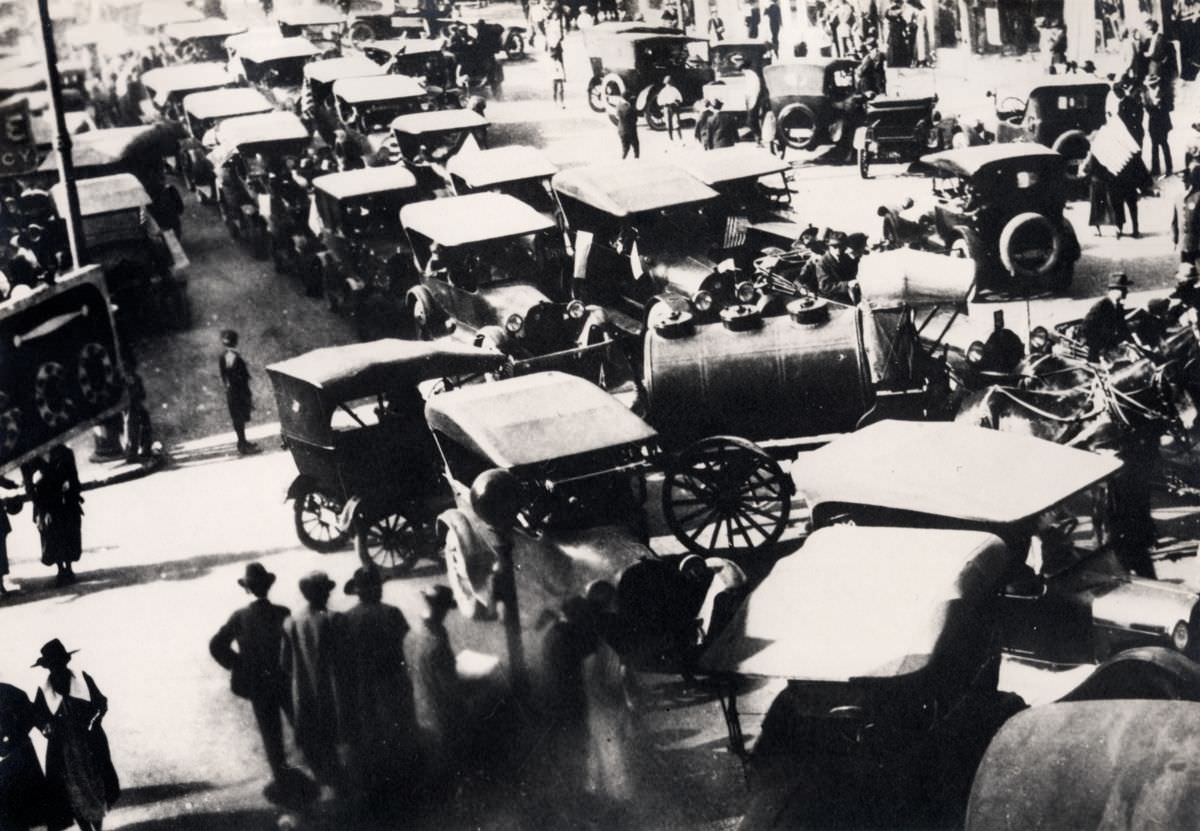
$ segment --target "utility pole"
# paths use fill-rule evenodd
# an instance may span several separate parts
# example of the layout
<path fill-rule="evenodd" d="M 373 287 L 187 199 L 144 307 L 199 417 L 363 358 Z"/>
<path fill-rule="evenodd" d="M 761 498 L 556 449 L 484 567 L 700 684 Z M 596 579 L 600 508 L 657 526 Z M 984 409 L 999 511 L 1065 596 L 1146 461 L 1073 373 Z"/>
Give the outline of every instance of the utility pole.
<path fill-rule="evenodd" d="M 65 191 L 67 206 L 67 225 L 69 248 L 74 269 L 84 266 L 83 237 L 78 193 L 75 180 L 71 139 L 66 124 L 62 98 L 62 84 L 57 68 L 58 61 L 54 38 L 54 33 L 47 0 L 36 0 L 41 27 L 49 89 L 55 122 L 56 146 L 58 152 L 60 176 Z"/>

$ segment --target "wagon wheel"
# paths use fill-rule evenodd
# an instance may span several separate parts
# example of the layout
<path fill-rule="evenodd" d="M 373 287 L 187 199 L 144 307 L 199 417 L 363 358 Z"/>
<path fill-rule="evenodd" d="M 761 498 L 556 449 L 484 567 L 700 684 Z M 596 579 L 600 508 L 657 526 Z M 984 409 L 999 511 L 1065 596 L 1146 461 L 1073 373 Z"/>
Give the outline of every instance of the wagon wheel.
<path fill-rule="evenodd" d="M 426 548 L 427 529 L 417 522 L 413 522 L 403 511 L 374 519 L 366 530 L 366 541 L 368 555 L 374 564 L 394 575 L 408 572 L 421 557 Z"/>
<path fill-rule="evenodd" d="M 299 495 L 294 501 L 294 523 L 297 536 L 306 547 L 321 553 L 327 553 L 343 548 L 348 538 L 348 532 L 340 527 L 338 519 L 342 506 L 339 501 L 320 491 L 312 490 Z"/>
<path fill-rule="evenodd" d="M 587 90 L 589 107 L 596 113 L 603 113 L 606 109 L 606 98 L 603 86 L 600 79 L 596 78 L 592 78 L 589 82 Z"/>
<path fill-rule="evenodd" d="M 792 486 L 775 460 L 759 447 L 741 438 L 717 436 L 700 440 L 687 448 L 675 458 L 666 473 L 662 497 L 663 512 L 669 528 L 688 550 L 703 555 L 725 547 L 735 555 L 753 552 L 777 541 L 786 527 L 790 513 Z"/>

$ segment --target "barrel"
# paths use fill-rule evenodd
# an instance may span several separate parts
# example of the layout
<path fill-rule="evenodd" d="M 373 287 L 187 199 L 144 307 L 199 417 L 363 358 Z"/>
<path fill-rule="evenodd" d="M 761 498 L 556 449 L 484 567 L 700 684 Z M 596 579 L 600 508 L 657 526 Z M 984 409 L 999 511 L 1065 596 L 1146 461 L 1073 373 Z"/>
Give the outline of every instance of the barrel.
<path fill-rule="evenodd" d="M 741 320 L 736 326 L 720 322 L 684 327 L 650 327 L 645 335 L 643 375 L 649 404 L 648 421 L 664 435 L 678 442 L 713 434 L 733 434 L 757 441 L 805 437 L 851 431 L 870 408 L 873 398 L 868 365 L 862 341 L 860 313 L 854 308 L 829 305 L 828 314 L 802 323 L 787 315 Z"/>

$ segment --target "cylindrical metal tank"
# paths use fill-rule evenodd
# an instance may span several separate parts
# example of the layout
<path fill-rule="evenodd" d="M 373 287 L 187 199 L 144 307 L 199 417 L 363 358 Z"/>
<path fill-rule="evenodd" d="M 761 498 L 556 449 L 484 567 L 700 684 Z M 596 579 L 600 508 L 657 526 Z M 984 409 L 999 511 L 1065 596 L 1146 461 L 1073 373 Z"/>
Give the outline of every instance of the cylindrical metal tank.
<path fill-rule="evenodd" d="M 860 312 L 854 308 L 830 305 L 827 314 L 817 316 L 816 322 L 799 322 L 790 315 L 772 316 L 738 323 L 648 327 L 645 338 L 643 374 L 649 405 L 648 421 L 673 441 L 720 433 L 732 434 L 755 440 L 793 438 L 851 431 L 870 407 L 874 396 L 862 340 Z"/>

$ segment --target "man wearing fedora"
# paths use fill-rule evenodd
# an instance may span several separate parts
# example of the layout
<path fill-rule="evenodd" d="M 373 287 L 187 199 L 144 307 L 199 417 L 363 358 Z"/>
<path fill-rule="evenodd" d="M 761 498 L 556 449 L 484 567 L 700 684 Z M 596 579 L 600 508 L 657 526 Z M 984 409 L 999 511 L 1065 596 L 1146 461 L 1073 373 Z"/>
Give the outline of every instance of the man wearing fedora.
<path fill-rule="evenodd" d="M 246 439 L 245 426 L 250 419 L 253 408 L 253 401 L 250 385 L 250 376 L 247 365 L 237 349 L 239 339 L 237 331 L 226 329 L 221 332 L 221 341 L 225 349 L 219 360 L 219 373 L 226 395 L 227 404 L 237 441 L 237 450 L 240 455 L 256 452 L 258 448 Z"/>
<path fill-rule="evenodd" d="M 336 664 L 336 653 L 333 615 L 327 609 L 329 596 L 336 583 L 323 571 L 314 571 L 299 580 L 299 588 L 308 605 L 283 622 L 282 670 L 289 681 L 295 741 L 306 761 L 321 785 L 331 788 L 338 787 Z"/>
<path fill-rule="evenodd" d="M 283 622 L 290 614 L 288 608 L 269 602 L 268 595 L 276 577 L 257 561 L 245 566 L 244 576 L 238 579 L 238 584 L 254 598 L 248 605 L 236 611 L 211 639 L 209 646 L 212 657 L 224 668 L 231 672 L 231 690 L 236 696 L 250 700 L 272 774 L 277 784 L 288 771 L 283 741 L 282 713 L 291 711 L 280 661 L 283 642 Z"/>
<path fill-rule="evenodd" d="M 120 785 L 111 757 L 108 741 L 101 723 L 107 711 L 107 700 L 88 673 L 72 671 L 69 665 L 75 650 L 68 651 L 59 639 L 53 639 L 42 646 L 40 657 L 32 666 L 48 669 L 48 678 L 37 691 L 33 705 L 34 722 L 47 738 L 46 757 L 46 779 L 51 817 L 72 817 L 82 831 L 100 831 L 105 815 L 120 795 Z M 51 828 L 62 828 L 69 825 L 51 820 Z"/>
<path fill-rule="evenodd" d="M 1120 344 L 1132 340 L 1132 335 L 1125 316 L 1124 301 L 1131 283 L 1124 271 L 1111 274 L 1105 296 L 1099 299 L 1088 311 L 1083 320 L 1081 331 L 1082 339 L 1088 350 L 1089 361 L 1097 361 L 1107 351 L 1114 348 Z"/>
<path fill-rule="evenodd" d="M 449 770 L 465 748 L 465 738 L 468 731 L 467 709 L 456 665 L 456 660 L 444 622 L 447 614 L 456 606 L 450 587 L 438 584 L 420 591 L 425 606 L 420 623 L 414 633 L 414 647 L 412 653 L 413 678 L 417 717 L 424 743 L 423 762 L 431 778 L 436 779 Z"/>

